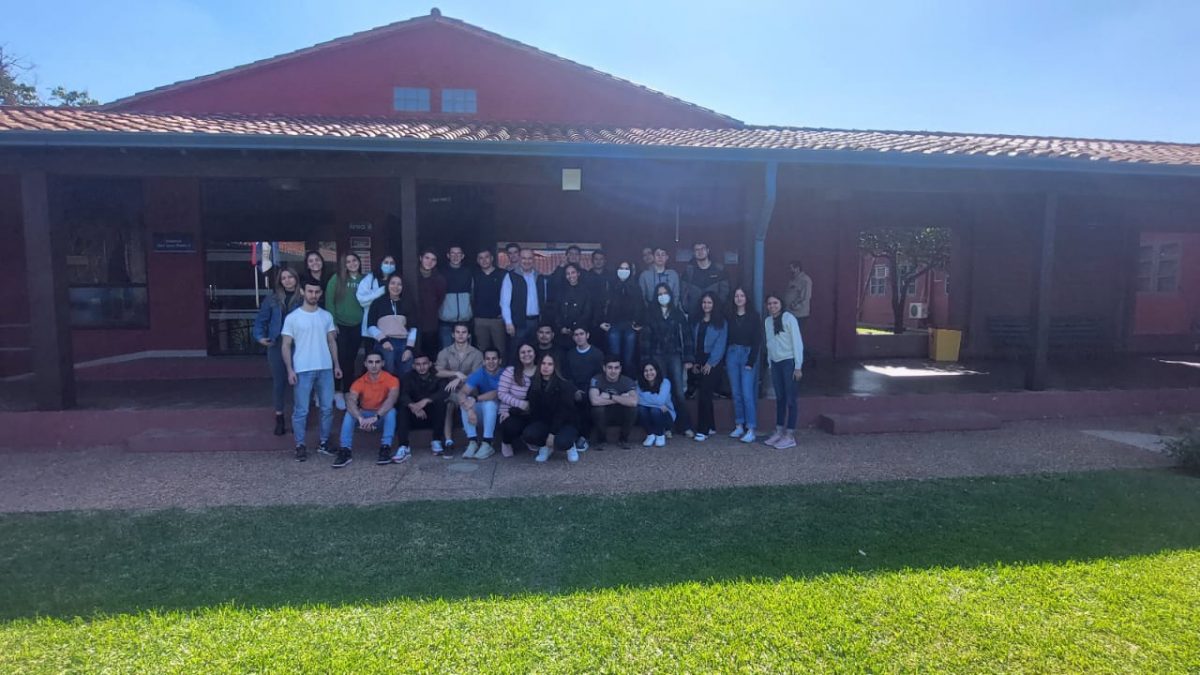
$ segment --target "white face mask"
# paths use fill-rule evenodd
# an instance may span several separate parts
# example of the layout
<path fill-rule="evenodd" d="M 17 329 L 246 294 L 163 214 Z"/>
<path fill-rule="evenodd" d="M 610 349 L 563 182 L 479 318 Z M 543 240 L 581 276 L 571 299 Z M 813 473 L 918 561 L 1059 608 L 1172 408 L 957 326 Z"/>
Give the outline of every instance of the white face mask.
<path fill-rule="evenodd" d="M 657 296 L 657 298 L 659 304 L 664 307 L 669 305 L 671 301 L 671 296 L 667 294 L 661 294 Z"/>
<path fill-rule="evenodd" d="M 381 265 L 381 272 L 385 275 L 389 275 L 395 272 L 395 265 L 391 264 L 385 264 L 387 263 Z"/>
<path fill-rule="evenodd" d="M 630 277 L 631 271 L 628 269 L 618 269 L 616 273 L 618 278 L 622 281 L 626 280 Z"/>

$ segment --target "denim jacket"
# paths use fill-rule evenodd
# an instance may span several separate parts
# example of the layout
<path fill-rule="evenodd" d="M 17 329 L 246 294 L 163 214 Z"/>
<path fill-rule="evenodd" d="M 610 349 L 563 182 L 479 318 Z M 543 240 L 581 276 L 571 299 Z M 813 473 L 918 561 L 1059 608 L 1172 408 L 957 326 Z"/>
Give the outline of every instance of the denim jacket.
<path fill-rule="evenodd" d="M 293 304 L 285 309 L 275 294 L 270 294 L 265 298 L 260 307 L 253 324 L 252 333 L 253 338 L 256 342 L 266 337 L 278 345 L 285 316 L 298 305 L 298 292 L 293 298 Z"/>
<path fill-rule="evenodd" d="M 727 345 L 728 329 L 727 321 L 719 328 L 710 322 L 706 331 L 702 352 L 708 356 L 706 364 L 714 368 L 718 366 L 724 357 Z M 693 325 L 693 341 L 698 340 L 702 321 L 696 321 Z"/>
<path fill-rule="evenodd" d="M 658 409 L 666 406 L 670 416 L 673 420 L 677 417 L 671 394 L 671 381 L 664 378 L 661 383 L 657 393 L 644 389 L 639 385 L 637 390 L 638 396 L 638 405 Z"/>

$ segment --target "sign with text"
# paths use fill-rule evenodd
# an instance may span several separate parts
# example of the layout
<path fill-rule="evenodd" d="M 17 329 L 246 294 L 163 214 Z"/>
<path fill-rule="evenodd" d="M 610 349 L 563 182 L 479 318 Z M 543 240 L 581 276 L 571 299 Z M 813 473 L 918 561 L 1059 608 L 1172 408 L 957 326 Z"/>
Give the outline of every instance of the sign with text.
<path fill-rule="evenodd" d="M 189 233 L 153 233 L 153 250 L 158 253 L 196 253 L 194 235 Z"/>

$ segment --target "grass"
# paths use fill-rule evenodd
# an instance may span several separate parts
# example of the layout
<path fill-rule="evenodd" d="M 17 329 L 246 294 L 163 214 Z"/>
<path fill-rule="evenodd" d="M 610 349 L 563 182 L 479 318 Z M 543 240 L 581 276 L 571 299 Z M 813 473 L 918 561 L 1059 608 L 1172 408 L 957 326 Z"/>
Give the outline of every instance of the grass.
<path fill-rule="evenodd" d="M 503 671 L 885 670 L 1194 671 L 1200 668 L 1200 636 L 1193 625 L 1200 605 L 1200 481 L 1173 472 L 1137 471 L 1074 475 L 719 490 L 621 496 L 412 503 L 370 507 L 223 508 L 200 511 L 12 515 L 0 517 L 0 671 Z"/>

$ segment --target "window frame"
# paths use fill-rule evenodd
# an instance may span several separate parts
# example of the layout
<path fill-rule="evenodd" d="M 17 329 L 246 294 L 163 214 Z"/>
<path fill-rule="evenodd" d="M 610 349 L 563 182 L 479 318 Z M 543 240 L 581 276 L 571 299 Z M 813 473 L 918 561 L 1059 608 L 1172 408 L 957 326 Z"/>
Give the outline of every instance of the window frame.
<path fill-rule="evenodd" d="M 432 112 L 432 90 L 428 87 L 393 87 L 393 112 Z M 401 102 L 412 101 L 412 105 L 401 106 Z"/>
<path fill-rule="evenodd" d="M 475 88 L 442 88 L 441 93 L 441 102 L 440 109 L 442 113 L 461 114 L 476 114 L 478 110 L 478 94 Z M 469 101 L 469 110 L 467 105 Z"/>
<path fill-rule="evenodd" d="M 1139 244 L 1135 285 L 1138 293 L 1167 294 L 1176 294 L 1180 292 L 1180 279 L 1182 267 L 1183 249 L 1182 240 L 1163 240 Z M 1169 272 L 1163 273 L 1164 262 L 1174 266 Z M 1168 280 L 1169 284 L 1163 284 L 1163 280 Z M 1169 248 L 1169 252 L 1163 250 Z"/>

